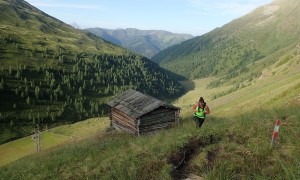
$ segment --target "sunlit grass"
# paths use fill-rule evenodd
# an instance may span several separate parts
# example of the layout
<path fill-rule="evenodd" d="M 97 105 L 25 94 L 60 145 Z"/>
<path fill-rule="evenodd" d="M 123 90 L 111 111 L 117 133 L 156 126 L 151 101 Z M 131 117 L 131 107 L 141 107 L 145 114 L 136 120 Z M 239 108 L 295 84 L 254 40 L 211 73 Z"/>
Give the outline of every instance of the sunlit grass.
<path fill-rule="evenodd" d="M 49 131 L 45 131 L 41 133 L 41 147 L 42 151 L 76 140 L 96 135 L 100 135 L 109 125 L 108 118 L 94 118 L 89 120 L 88 120 L 69 125 L 66 125 L 51 129 Z M 32 135 L 12 142 L 0 145 L 0 167 L 24 157 L 36 153 L 36 142 L 32 139 Z"/>
<path fill-rule="evenodd" d="M 92 135 L 97 134 L 104 131 L 108 126 L 109 128 L 109 122 L 110 124 L 108 117 L 105 117 L 101 118 L 95 118 L 80 122 L 68 125 L 61 126 L 51 129 L 51 132 L 62 135 L 69 136 L 75 138 L 82 138 L 89 137 Z"/>
<path fill-rule="evenodd" d="M 36 143 L 32 138 L 31 136 L 27 136 L 29 137 L 22 138 L 18 140 L 1 145 L 0 146 L 0 167 L 9 163 L 17 160 L 21 158 L 32 154 L 36 152 Z M 44 132 L 42 133 L 41 134 L 41 146 L 42 150 L 45 150 L 60 144 L 69 140 L 69 138 L 67 137 L 61 136 L 48 132 Z"/>

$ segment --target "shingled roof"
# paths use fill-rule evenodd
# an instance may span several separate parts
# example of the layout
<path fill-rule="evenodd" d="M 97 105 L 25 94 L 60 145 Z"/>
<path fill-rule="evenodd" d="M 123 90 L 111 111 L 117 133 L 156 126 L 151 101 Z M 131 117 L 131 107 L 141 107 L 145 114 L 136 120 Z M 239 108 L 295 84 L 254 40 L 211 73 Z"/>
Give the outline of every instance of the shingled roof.
<path fill-rule="evenodd" d="M 150 112 L 157 108 L 162 106 L 167 108 L 174 109 L 180 109 L 180 108 L 167 104 L 164 102 L 153 97 L 131 89 L 122 93 L 107 103 L 109 106 L 117 109 L 123 112 L 129 116 L 133 118 L 138 118 L 145 114 Z"/>

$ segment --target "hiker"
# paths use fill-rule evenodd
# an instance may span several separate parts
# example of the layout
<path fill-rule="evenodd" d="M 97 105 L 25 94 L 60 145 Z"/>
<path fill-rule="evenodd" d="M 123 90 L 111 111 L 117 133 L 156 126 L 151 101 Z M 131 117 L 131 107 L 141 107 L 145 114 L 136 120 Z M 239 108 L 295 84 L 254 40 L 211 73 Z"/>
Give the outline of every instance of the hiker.
<path fill-rule="evenodd" d="M 200 97 L 199 101 L 193 106 L 193 109 L 195 113 L 194 114 L 194 119 L 196 123 L 196 125 L 199 129 L 201 127 L 205 119 L 206 114 L 210 114 L 210 112 L 209 108 L 206 104 L 203 97 Z"/>

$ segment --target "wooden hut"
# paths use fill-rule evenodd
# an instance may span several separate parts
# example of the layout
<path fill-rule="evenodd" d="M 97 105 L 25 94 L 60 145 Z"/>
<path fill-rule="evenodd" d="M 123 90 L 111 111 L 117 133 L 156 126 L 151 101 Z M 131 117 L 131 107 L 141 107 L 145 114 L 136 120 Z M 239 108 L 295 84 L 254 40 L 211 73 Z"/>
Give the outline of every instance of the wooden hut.
<path fill-rule="evenodd" d="M 110 115 L 111 125 L 117 129 L 121 129 L 130 133 L 138 135 L 143 134 L 157 130 L 162 129 L 168 128 L 179 124 L 179 116 L 180 108 L 165 103 L 153 97 L 134 90 L 127 90 L 116 97 L 107 103 L 110 107 Z"/>

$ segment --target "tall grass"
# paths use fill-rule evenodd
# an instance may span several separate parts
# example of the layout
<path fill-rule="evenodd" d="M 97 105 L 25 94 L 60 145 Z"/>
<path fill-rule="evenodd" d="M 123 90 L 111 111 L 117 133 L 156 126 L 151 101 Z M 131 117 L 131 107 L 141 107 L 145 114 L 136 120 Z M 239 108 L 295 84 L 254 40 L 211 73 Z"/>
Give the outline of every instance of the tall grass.
<path fill-rule="evenodd" d="M 101 138 L 96 138 L 78 142 L 75 144 L 67 145 L 62 148 L 42 153 L 36 156 L 28 157 L 4 167 L 0 171 L 1 177 L 5 179 L 28 179 L 33 178 L 38 179 L 77 178 L 126 179 L 171 179 L 170 173 L 173 167 L 168 161 L 172 154 L 187 144 L 192 138 L 201 137 L 204 139 L 212 134 L 222 139 L 218 144 L 208 145 L 198 151 L 194 158 L 188 165 L 188 170 L 192 172 L 210 179 L 295 179 L 299 178 L 300 144 L 297 139 L 300 135 L 299 123 L 300 113 L 297 106 L 275 109 L 265 109 L 257 110 L 253 112 L 220 118 L 216 116 L 208 117 L 202 129 L 197 129 L 191 117 L 184 118 L 180 127 L 158 132 L 158 133 L 146 136 L 137 137 L 121 133 L 112 134 Z M 287 114 L 290 116 L 283 123 L 280 129 L 279 139 L 275 148 L 272 149 L 270 145 L 275 119 Z"/>
<path fill-rule="evenodd" d="M 28 157 L 0 169 L 1 177 L 17 179 L 24 178 L 50 179 L 63 178 L 84 178 L 88 177 L 106 179 L 170 179 L 170 172 L 173 167 L 168 163 L 168 159 L 172 153 L 177 151 L 181 147 L 185 145 L 191 138 L 200 137 L 207 137 L 213 134 L 219 136 L 217 131 L 208 127 L 201 129 L 196 129 L 194 123 L 191 119 L 187 118 L 182 120 L 182 126 L 169 130 L 163 131 L 147 136 L 137 137 L 126 134 L 118 133 L 99 138 L 90 139 L 47 152 L 42 153 L 37 156 Z"/>
<path fill-rule="evenodd" d="M 210 147 L 208 147 L 197 154 L 194 160 L 190 165 L 190 169 L 208 179 L 296 179 L 300 178 L 299 173 L 300 153 L 299 149 L 300 145 L 298 138 L 300 135 L 300 114 L 299 109 L 300 105 L 297 106 L 283 107 L 276 109 L 262 109 L 253 111 L 253 112 L 241 114 L 237 116 L 230 116 L 225 119 L 229 125 L 226 129 L 223 140 L 217 147 L 214 147 L 217 153 L 213 160 L 209 160 L 214 164 L 211 168 L 207 168 L 209 163 L 207 159 Z M 278 117 L 282 122 L 279 133 L 279 139 L 274 148 L 271 148 L 271 138 L 275 121 Z M 284 115 L 289 115 L 285 121 L 281 119 Z"/>

